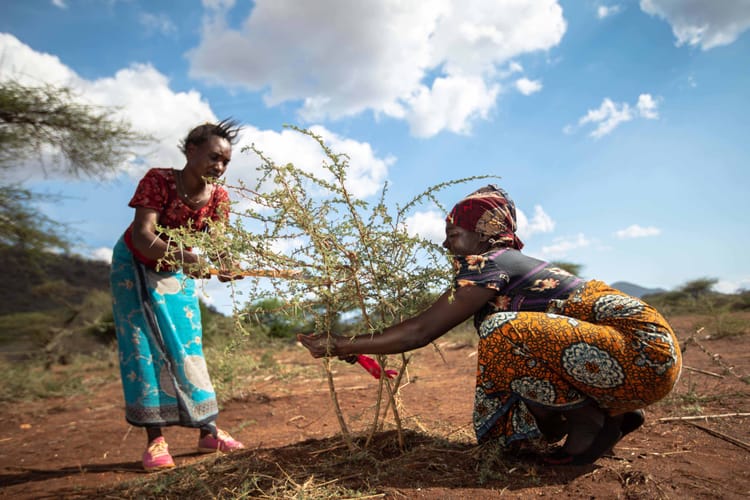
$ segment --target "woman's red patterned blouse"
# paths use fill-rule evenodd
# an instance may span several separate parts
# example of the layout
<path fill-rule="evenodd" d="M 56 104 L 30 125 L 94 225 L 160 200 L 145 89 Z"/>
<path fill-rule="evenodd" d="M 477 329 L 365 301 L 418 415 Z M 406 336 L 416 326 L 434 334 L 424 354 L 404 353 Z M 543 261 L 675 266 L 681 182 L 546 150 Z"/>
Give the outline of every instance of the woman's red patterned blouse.
<path fill-rule="evenodd" d="M 205 229 L 208 221 L 226 220 L 228 216 L 229 198 L 227 191 L 222 186 L 216 185 L 207 204 L 201 208 L 194 210 L 183 202 L 177 192 L 175 170 L 168 168 L 153 168 L 146 173 L 139 183 L 135 193 L 129 203 L 132 208 L 141 207 L 155 210 L 159 213 L 158 220 L 159 225 L 168 228 L 188 227 L 196 231 L 201 231 Z M 125 242 L 133 254 L 142 262 L 150 267 L 155 266 L 155 261 L 147 258 L 134 248 L 131 235 L 132 229 L 132 223 L 125 234 Z"/>

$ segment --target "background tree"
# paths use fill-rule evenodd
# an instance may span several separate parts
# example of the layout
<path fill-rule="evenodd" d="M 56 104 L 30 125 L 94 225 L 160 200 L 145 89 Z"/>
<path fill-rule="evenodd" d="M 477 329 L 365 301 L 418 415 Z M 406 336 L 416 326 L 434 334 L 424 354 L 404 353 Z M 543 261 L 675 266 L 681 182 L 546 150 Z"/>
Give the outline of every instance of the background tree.
<path fill-rule="evenodd" d="M 149 136 L 134 131 L 128 122 L 114 117 L 114 109 L 82 103 L 81 97 L 68 88 L 50 85 L 26 86 L 12 80 L 0 81 L 0 171 L 6 172 L 23 167 L 36 160 L 45 173 L 47 165 L 74 177 L 100 177 L 117 170 L 133 152 L 135 147 L 152 141 Z M 67 228 L 42 215 L 33 206 L 41 196 L 19 185 L 3 182 L 0 186 L 0 244 L 21 246 L 30 251 L 54 248 L 66 250 L 69 238 Z"/>
<path fill-rule="evenodd" d="M 713 286 L 718 283 L 718 279 L 705 277 L 698 279 L 692 280 L 679 287 L 679 291 L 680 291 L 689 295 L 694 299 L 699 299 L 700 297 L 708 295 L 712 290 Z"/>

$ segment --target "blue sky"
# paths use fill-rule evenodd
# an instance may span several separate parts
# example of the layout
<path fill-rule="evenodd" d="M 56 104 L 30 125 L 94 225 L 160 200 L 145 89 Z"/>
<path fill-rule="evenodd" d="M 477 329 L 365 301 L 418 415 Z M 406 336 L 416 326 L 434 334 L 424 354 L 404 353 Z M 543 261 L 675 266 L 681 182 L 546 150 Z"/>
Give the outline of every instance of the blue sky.
<path fill-rule="evenodd" d="M 126 203 L 147 166 L 183 166 L 176 144 L 192 125 L 232 115 L 246 125 L 239 145 L 254 143 L 274 159 L 317 168 L 320 154 L 302 137 L 283 128 L 284 123 L 316 129 L 336 151 L 350 154 L 355 169 L 350 182 L 359 196 L 370 200 L 387 180 L 393 204 L 406 201 L 432 184 L 469 175 L 496 174 L 519 208 L 520 234 L 530 255 L 582 264 L 584 277 L 670 289 L 702 276 L 720 279 L 717 289 L 727 292 L 750 286 L 747 225 L 750 146 L 750 4 L 749 0 L 696 1 L 688 0 L 439 0 L 424 2 L 385 0 L 248 1 L 220 0 L 147 1 L 143 0 L 0 0 L 0 78 L 71 86 L 89 103 L 118 107 L 118 114 L 161 141 L 107 182 L 67 179 L 56 171 L 53 152 L 45 152 L 45 175 L 36 161 L 6 174 L 37 190 L 65 194 L 63 203 L 40 207 L 75 230 L 82 254 L 103 259 L 133 216 Z M 444 214 L 427 205 L 414 214 L 412 229 L 438 241 L 442 236 Z M 257 159 L 240 153 L 237 147 L 227 180 L 252 179 Z M 441 201 L 448 207 L 481 183 L 473 183 L 442 192 Z"/>

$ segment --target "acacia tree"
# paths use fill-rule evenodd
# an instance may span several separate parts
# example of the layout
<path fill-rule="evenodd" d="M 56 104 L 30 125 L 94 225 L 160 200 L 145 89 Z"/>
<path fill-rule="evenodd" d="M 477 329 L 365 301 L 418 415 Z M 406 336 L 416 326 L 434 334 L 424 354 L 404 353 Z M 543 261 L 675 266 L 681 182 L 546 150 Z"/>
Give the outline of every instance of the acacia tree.
<path fill-rule="evenodd" d="M 116 170 L 133 152 L 133 147 L 150 142 L 150 137 L 133 130 L 130 124 L 123 120 L 113 118 L 113 109 L 86 104 L 69 88 L 50 85 L 26 86 L 12 80 L 2 80 L 0 84 L 0 171 L 7 172 L 37 160 L 43 169 L 47 163 L 75 177 L 97 177 Z M 68 238 L 64 227 L 34 209 L 33 204 L 41 199 L 39 195 L 19 185 L 3 182 L 0 186 L 0 244 L 21 246 L 28 250 L 34 250 L 52 247 L 66 249 Z"/>
<path fill-rule="evenodd" d="M 447 186 L 487 176 L 467 178 L 443 183 L 429 188 L 406 204 L 392 211 L 386 202 L 387 184 L 383 189 L 377 202 L 372 204 L 355 197 L 347 186 L 348 156 L 331 151 L 320 137 L 307 130 L 290 127 L 317 142 L 325 154 L 324 173 L 318 176 L 292 164 L 278 165 L 254 146 L 247 148 L 261 159 L 259 179 L 255 185 L 230 187 L 236 191 L 233 222 L 229 225 L 211 227 L 211 232 L 194 234 L 183 230 L 166 230 L 173 244 L 201 248 L 207 255 L 240 258 L 248 269 L 272 269 L 270 286 L 250 288 L 247 299 L 251 304 L 270 298 L 282 298 L 283 302 L 276 314 L 310 318 L 316 331 L 329 334 L 341 326 L 341 316 L 351 317 L 346 335 L 368 333 L 374 335 L 389 325 L 403 320 L 421 311 L 435 292 L 448 286 L 451 267 L 441 246 L 407 232 L 405 221 L 419 203 L 432 202 L 445 212 L 435 194 Z M 397 363 L 398 376 L 393 380 L 383 377 L 379 379 L 372 421 L 365 446 L 391 413 L 400 437 L 401 424 L 397 394 L 410 358 L 403 354 L 399 356 L 377 356 L 382 368 Z M 323 360 L 329 390 L 344 439 L 350 448 L 355 448 L 348 426 L 340 409 L 332 375 L 330 357 Z M 253 308 L 236 307 L 237 318 L 254 314 Z"/>

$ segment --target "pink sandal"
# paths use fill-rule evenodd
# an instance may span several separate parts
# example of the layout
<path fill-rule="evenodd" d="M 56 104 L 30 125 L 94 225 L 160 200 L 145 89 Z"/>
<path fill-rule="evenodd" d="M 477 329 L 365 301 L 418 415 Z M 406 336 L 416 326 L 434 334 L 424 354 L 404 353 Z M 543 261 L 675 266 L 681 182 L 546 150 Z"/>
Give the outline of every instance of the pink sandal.
<path fill-rule="evenodd" d="M 176 467 L 173 459 L 168 450 L 168 446 L 163 435 L 152 440 L 143 454 L 142 460 L 144 469 L 149 472 L 172 468 Z"/>
<path fill-rule="evenodd" d="M 230 452 L 245 448 L 243 444 L 235 439 L 225 431 L 218 429 L 216 438 L 209 434 L 199 439 L 198 444 L 198 451 L 203 453 L 224 452 Z"/>

